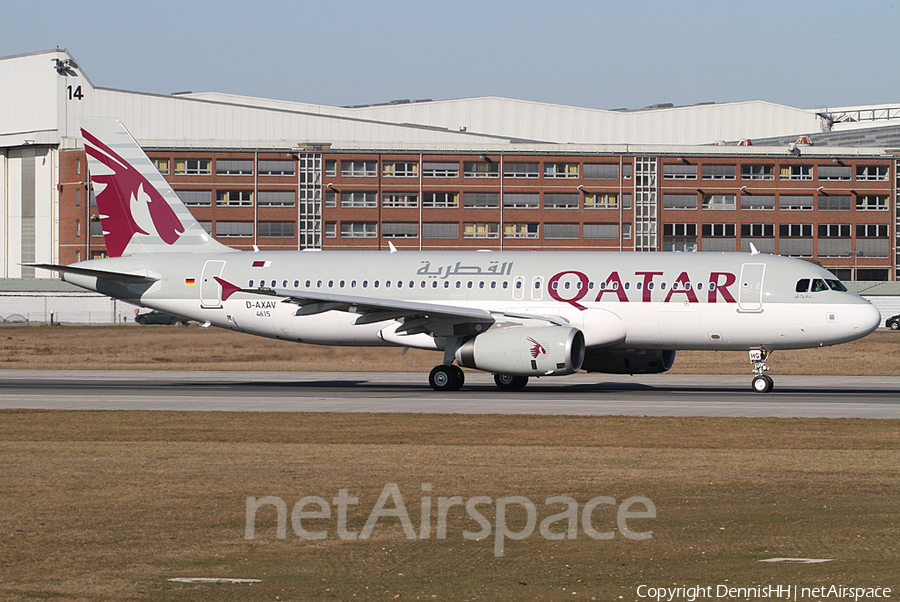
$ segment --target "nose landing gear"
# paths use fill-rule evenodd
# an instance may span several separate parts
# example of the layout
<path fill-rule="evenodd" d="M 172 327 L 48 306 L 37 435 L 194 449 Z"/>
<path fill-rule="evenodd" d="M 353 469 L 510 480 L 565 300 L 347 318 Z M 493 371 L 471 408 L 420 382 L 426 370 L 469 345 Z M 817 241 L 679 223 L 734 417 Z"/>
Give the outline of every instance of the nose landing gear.
<path fill-rule="evenodd" d="M 773 379 L 764 373 L 770 369 L 765 364 L 770 354 L 766 349 L 762 348 L 757 350 L 749 350 L 749 356 L 750 360 L 753 364 L 753 372 L 755 376 L 752 380 L 751 384 L 753 391 L 760 393 L 768 393 L 773 389 L 774 383 Z"/>

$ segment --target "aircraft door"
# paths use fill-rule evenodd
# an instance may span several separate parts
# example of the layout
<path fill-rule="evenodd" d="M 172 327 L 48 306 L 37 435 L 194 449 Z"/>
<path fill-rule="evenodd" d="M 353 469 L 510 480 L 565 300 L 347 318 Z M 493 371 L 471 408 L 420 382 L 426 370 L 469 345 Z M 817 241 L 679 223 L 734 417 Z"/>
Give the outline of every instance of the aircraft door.
<path fill-rule="evenodd" d="M 222 307 L 221 293 L 222 291 L 221 285 L 214 279 L 221 276 L 225 265 L 225 261 L 217 260 L 210 260 L 205 263 L 202 274 L 200 292 L 201 308 L 213 309 Z"/>
<path fill-rule="evenodd" d="M 751 264 L 743 264 L 740 279 L 739 302 L 739 309 L 742 311 L 753 312 L 758 312 L 762 311 L 762 299 L 765 264 Z"/>

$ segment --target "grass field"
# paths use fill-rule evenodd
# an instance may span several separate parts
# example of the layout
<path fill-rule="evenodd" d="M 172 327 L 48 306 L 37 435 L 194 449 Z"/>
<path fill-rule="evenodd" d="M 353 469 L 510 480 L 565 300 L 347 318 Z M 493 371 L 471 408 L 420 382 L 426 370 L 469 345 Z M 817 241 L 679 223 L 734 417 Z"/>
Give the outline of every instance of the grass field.
<path fill-rule="evenodd" d="M 372 414 L 139 412 L 84 412 L 0 410 L 0 600 L 279 600 L 639 600 L 636 587 L 720 586 L 891 587 L 896 598 L 900 583 L 900 420 L 672 418 Z M 158 327 L 0 328 L 0 368 L 94 368 L 332 370 L 429 370 L 436 355 L 383 349 L 356 351 L 296 345 L 211 329 Z M 827 349 L 775 353 L 770 363 L 775 374 L 896 374 L 898 334 L 879 331 L 861 342 Z M 414 531 L 409 539 L 398 517 L 381 516 L 368 538 L 341 539 L 336 497 L 357 497 L 358 504 L 347 506 L 346 530 L 360 533 L 384 490 L 401 494 Z M 748 373 L 745 353 L 679 353 L 675 369 L 683 373 Z M 651 538 L 626 539 L 618 524 L 617 505 L 638 495 L 654 505 L 656 517 L 630 517 L 625 526 Z M 497 525 L 527 535 L 528 517 L 523 505 L 511 503 L 501 521 L 498 499 L 516 496 L 533 501 L 536 520 L 531 534 L 520 540 L 501 536 L 503 555 L 497 555 Z M 246 538 L 248 497 L 281 499 L 285 505 L 285 538 L 278 538 L 277 510 L 268 504 L 256 511 L 254 538 Z M 473 502 L 490 529 L 480 540 L 462 535 L 484 529 L 463 505 L 444 509 L 446 538 L 438 538 L 440 497 Z M 329 503 L 330 518 L 293 517 L 294 504 L 309 495 Z M 254 584 L 187 584 L 168 581 L 180 577 L 260 579 Z M 590 515 L 588 526 L 613 538 L 593 539 L 586 532 L 582 509 L 597 496 L 607 496 Z M 567 506 L 544 501 L 557 495 L 575 500 L 574 525 L 558 516 Z M 823 564 L 764 563 L 774 557 L 832 558 Z M 295 527 L 327 532 L 321 541 L 300 537 Z M 541 522 L 551 521 L 547 534 L 573 533 L 574 538 L 551 539 L 541 535 Z M 315 504 L 296 508 L 297 512 L 319 510 Z M 396 509 L 396 497 L 384 509 Z"/>
<path fill-rule="evenodd" d="M 153 326 L 41 327 L 0 327 L 0 369 L 152 369 L 312 371 L 381 371 L 428 372 L 441 360 L 440 353 L 411 350 L 402 358 L 400 348 L 347 348 L 307 345 L 263 338 L 216 328 Z M 900 332 L 880 330 L 859 341 L 827 348 L 775 352 L 768 362 L 773 374 L 799 374 L 900 375 Z M 672 374 L 751 374 L 750 363 L 745 352 L 678 351 Z"/>
<path fill-rule="evenodd" d="M 53 412 L 0 410 L 0 543 L 0 598 L 87 600 L 636 600 L 636 586 L 704 585 L 745 587 L 765 585 L 900 587 L 900 440 L 897 421 L 569 417 L 139 412 Z M 480 527 L 459 505 L 447 513 L 446 539 L 436 538 L 438 497 L 491 498 L 479 511 L 494 526 L 498 497 L 523 496 L 535 502 L 538 523 L 566 507 L 543 504 L 550 496 L 571 496 L 581 509 L 591 498 L 645 496 L 656 506 L 656 517 L 629 520 L 628 528 L 653 535 L 644 541 L 626 539 L 616 529 L 616 507 L 601 504 L 592 514 L 592 527 L 615 535 L 610 541 L 588 538 L 579 519 L 575 539 L 548 540 L 535 531 L 524 540 L 505 539 L 502 557 L 495 554 L 496 528 L 483 540 L 466 540 L 461 534 Z M 324 540 L 312 541 L 294 534 L 290 510 L 303 496 L 320 496 L 330 504 L 343 488 L 360 503 L 348 509 L 347 529 L 359 532 L 387 483 L 397 483 L 416 533 L 408 540 L 397 518 L 380 518 L 369 539 L 341 540 L 336 533 L 336 508 L 331 519 L 305 519 L 304 529 L 328 531 Z M 282 498 L 287 508 L 286 538 L 276 536 L 276 512 L 271 506 L 258 510 L 254 540 L 245 538 L 247 496 Z M 253 585 L 180 584 L 167 581 L 175 577 L 254 578 L 262 581 Z M 524 507 L 511 505 L 504 522 L 512 532 L 523 530 L 526 519 Z M 775 557 L 833 558 L 825 564 L 771 564 L 758 561 Z M 429 539 L 420 539 L 422 497 L 432 498 Z M 550 531 L 565 532 L 568 522 L 560 521 Z"/>

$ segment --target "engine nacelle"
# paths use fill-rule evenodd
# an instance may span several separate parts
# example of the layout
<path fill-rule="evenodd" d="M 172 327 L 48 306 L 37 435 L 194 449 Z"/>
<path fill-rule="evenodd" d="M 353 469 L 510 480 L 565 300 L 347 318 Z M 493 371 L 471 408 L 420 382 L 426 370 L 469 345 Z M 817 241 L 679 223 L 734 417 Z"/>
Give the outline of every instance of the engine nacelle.
<path fill-rule="evenodd" d="M 455 357 L 460 366 L 477 369 L 497 374 L 501 373 L 520 376 L 565 375 L 575 373 L 581 368 L 585 352 L 584 334 L 578 329 L 564 326 L 540 326 L 536 327 L 516 327 L 485 332 L 465 342 L 456 352 Z"/>
<path fill-rule="evenodd" d="M 676 350 L 601 350 L 588 353 L 581 368 L 589 372 L 597 372 L 617 374 L 652 374 L 666 372 L 673 366 Z"/>

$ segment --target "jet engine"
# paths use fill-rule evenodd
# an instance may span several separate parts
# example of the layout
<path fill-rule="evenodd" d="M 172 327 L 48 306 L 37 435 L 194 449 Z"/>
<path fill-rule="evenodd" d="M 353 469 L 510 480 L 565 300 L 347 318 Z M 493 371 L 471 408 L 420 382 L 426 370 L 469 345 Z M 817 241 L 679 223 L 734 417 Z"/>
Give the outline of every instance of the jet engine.
<path fill-rule="evenodd" d="M 468 340 L 459 347 L 454 356 L 460 366 L 477 369 L 497 374 L 506 374 L 516 376 L 564 375 L 575 373 L 581 368 L 585 352 L 584 335 L 579 329 L 562 326 L 538 326 L 534 327 L 516 327 L 489 331 Z"/>
<path fill-rule="evenodd" d="M 589 372 L 597 372 L 617 374 L 652 374 L 666 372 L 673 366 L 676 350 L 599 350 L 587 354 L 581 368 Z"/>

